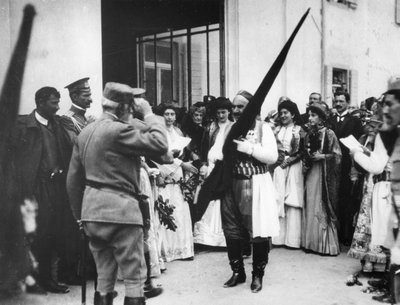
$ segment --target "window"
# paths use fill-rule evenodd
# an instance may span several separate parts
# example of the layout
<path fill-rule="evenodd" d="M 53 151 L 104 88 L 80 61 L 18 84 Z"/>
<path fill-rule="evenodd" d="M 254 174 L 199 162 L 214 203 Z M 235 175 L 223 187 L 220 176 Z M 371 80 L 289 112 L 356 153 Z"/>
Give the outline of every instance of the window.
<path fill-rule="evenodd" d="M 340 91 L 345 92 L 350 94 L 349 89 L 350 91 L 351 85 L 351 79 L 349 71 L 344 69 L 334 68 L 332 70 L 332 91 L 333 95 L 336 91 Z"/>
<path fill-rule="evenodd" d="M 333 100 L 333 96 L 336 91 L 343 91 L 349 93 L 352 102 L 357 104 L 358 98 L 358 74 L 357 70 L 351 69 L 348 67 L 339 64 L 334 66 L 328 66 L 328 65 L 324 67 L 324 98 L 327 103 Z"/>
<path fill-rule="evenodd" d="M 328 2 L 342 4 L 348 6 L 349 8 L 356 9 L 358 4 L 357 5 L 357 0 L 327 0 Z"/>
<path fill-rule="evenodd" d="M 202 101 L 204 96 L 209 95 L 220 96 L 223 91 L 222 72 L 221 65 L 220 30 L 219 24 L 213 24 L 194 28 L 188 28 L 183 30 L 171 31 L 137 38 L 138 70 L 138 78 L 140 86 L 146 89 L 146 95 L 148 100 L 154 105 L 173 100 L 177 101 L 182 106 L 189 106 L 198 101 Z"/>

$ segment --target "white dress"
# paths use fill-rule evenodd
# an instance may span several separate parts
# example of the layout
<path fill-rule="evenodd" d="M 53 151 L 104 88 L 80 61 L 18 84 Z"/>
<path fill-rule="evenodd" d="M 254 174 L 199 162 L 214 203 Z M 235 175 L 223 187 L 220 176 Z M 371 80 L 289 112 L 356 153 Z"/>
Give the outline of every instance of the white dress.
<path fill-rule="evenodd" d="M 173 164 L 169 165 L 160 165 L 159 168 L 162 177 L 168 181 L 175 181 L 175 183 L 168 183 L 163 187 L 159 187 L 159 194 L 163 197 L 164 201 L 168 199 L 170 203 L 175 206 L 173 214 L 177 228 L 175 232 L 168 229 L 164 226 L 161 226 L 160 231 L 160 240 L 159 242 L 161 254 L 164 260 L 168 262 L 179 259 L 189 258 L 194 256 L 194 249 L 192 227 L 190 212 L 188 204 L 184 199 L 183 194 L 179 185 L 177 182 L 183 177 L 183 174 L 181 166 L 182 161 L 178 159 L 175 159 Z M 167 137 L 169 146 L 172 146 L 175 138 L 179 136 L 176 130 L 174 128 L 170 129 L 167 129 Z"/>
<path fill-rule="evenodd" d="M 201 220 L 195 223 L 194 228 L 194 242 L 200 244 L 219 247 L 225 247 L 226 245 L 225 237 L 222 229 L 221 214 L 221 204 L 220 200 L 215 200 L 210 202 Z M 214 144 L 210 149 L 208 153 L 208 169 L 207 176 L 209 175 L 214 167 L 217 160 L 222 160 L 223 156 L 222 150 L 226 136 L 232 124 L 226 122 L 222 124 L 218 122 L 219 130 Z"/>
<path fill-rule="evenodd" d="M 283 169 L 278 166 L 274 171 L 273 179 L 277 194 L 277 201 L 279 214 L 280 230 L 280 235 L 272 239 L 272 243 L 275 245 L 285 245 L 294 248 L 300 248 L 301 242 L 302 214 L 302 209 L 304 205 L 304 180 L 302 170 L 302 163 L 299 161 Z M 291 124 L 287 126 L 282 126 L 277 135 L 278 140 L 282 143 L 283 149 L 290 154 L 294 152 L 291 151 L 291 143 L 295 132 L 299 133 L 299 128 Z M 285 155 L 285 159 L 289 158 Z"/>

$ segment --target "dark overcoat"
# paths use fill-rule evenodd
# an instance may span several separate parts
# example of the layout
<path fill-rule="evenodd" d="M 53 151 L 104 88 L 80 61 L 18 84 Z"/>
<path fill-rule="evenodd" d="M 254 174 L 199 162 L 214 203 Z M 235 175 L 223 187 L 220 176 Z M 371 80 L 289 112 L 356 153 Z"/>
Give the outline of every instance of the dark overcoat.
<path fill-rule="evenodd" d="M 10 149 L 11 149 L 14 156 L 14 162 L 16 169 L 17 178 L 21 186 L 24 197 L 29 197 L 34 195 L 38 176 L 39 168 L 43 150 L 43 143 L 42 134 L 40 130 L 40 124 L 36 119 L 33 111 L 30 115 L 22 115 L 18 117 L 15 129 L 12 133 Z M 57 135 L 57 140 L 59 148 L 60 165 L 64 171 L 65 175 L 68 168 L 72 149 L 69 144 L 67 136 L 60 123 L 60 117 L 56 116 L 54 120 L 54 125 Z"/>

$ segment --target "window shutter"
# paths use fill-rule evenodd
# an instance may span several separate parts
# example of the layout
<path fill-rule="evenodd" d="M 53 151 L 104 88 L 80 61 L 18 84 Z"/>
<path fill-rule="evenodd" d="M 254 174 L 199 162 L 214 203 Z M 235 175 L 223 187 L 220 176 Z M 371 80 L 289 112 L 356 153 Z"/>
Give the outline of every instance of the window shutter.
<path fill-rule="evenodd" d="M 358 71 L 356 70 L 350 70 L 349 73 L 349 85 L 351 102 L 353 105 L 358 104 Z"/>
<path fill-rule="evenodd" d="M 332 92 L 332 66 L 326 65 L 324 67 L 324 86 L 323 91 L 324 89 L 323 96 L 323 100 L 329 104 L 332 100 L 333 93 Z"/>
<path fill-rule="evenodd" d="M 347 0 L 347 3 L 350 8 L 355 9 L 357 8 L 358 4 L 358 0 Z"/>
<path fill-rule="evenodd" d="M 400 24 L 400 0 L 396 0 L 395 7 L 395 20 L 396 24 Z"/>

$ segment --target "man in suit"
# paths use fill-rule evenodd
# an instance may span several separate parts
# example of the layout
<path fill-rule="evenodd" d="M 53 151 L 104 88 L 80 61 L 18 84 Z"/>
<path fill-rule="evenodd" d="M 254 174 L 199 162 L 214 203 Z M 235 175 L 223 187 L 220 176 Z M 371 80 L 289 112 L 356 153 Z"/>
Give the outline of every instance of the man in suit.
<path fill-rule="evenodd" d="M 359 209 L 360 203 L 352 197 L 352 190 L 353 184 L 350 178 L 350 174 L 352 163 L 348 148 L 346 147 L 340 142 L 340 146 L 342 151 L 341 178 L 339 189 L 338 213 L 339 217 L 339 241 L 345 245 L 350 245 L 351 243 L 354 231 L 353 222 L 353 218 Z M 362 123 L 361 120 L 351 115 L 348 110 L 350 103 L 350 97 L 348 93 L 339 91 L 334 94 L 335 107 L 338 113 L 332 117 L 329 122 L 337 138 L 340 139 L 352 135 L 358 140 L 363 133 Z"/>
<path fill-rule="evenodd" d="M 168 145 L 165 126 L 162 119 L 154 115 L 149 104 L 139 93 L 144 93 L 144 89 L 133 89 L 126 85 L 115 83 L 106 83 L 103 95 L 103 113 L 101 117 L 82 131 L 75 144 L 67 178 L 67 188 L 72 210 L 75 218 L 82 223 L 89 240 L 89 246 L 95 260 L 98 274 L 98 284 L 94 299 L 94 305 L 113 305 L 113 292 L 119 266 L 125 285 L 125 296 L 124 305 L 138 305 L 145 304 L 143 286 L 146 279 L 146 267 L 143 246 L 143 216 L 141 210 L 143 198 L 140 192 L 140 176 L 141 156 L 158 159 L 168 151 Z M 125 122 L 133 112 L 144 120 L 145 124 L 137 126 Z"/>
<path fill-rule="evenodd" d="M 16 127 L 12 135 L 12 144 L 15 148 L 14 161 L 18 181 L 19 181 L 23 198 L 34 198 L 38 201 L 37 236 L 32 245 L 32 250 L 39 263 L 39 282 L 47 291 L 55 293 L 67 293 L 69 290 L 67 286 L 58 284 L 56 274 L 59 258 L 63 250 L 62 241 L 64 237 L 62 221 L 63 217 L 62 213 L 68 206 L 67 196 L 65 186 L 65 174 L 68 168 L 70 153 L 67 137 L 61 125 L 60 120 L 56 113 L 59 109 L 60 94 L 54 87 L 43 87 L 36 92 L 35 96 L 36 108 L 31 114 L 19 116 L 17 122 Z"/>

